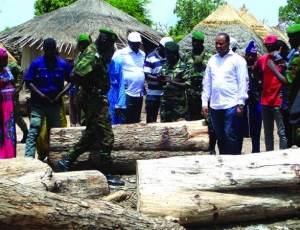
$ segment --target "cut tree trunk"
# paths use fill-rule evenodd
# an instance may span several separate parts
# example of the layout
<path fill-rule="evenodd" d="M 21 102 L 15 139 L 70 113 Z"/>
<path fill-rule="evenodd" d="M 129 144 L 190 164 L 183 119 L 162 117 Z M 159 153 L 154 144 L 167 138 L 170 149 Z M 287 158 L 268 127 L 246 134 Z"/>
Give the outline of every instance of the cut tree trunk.
<path fill-rule="evenodd" d="M 257 154 L 212 156 L 196 156 L 178 157 L 145 161 L 141 160 L 137 160 L 137 177 L 138 189 L 137 187 L 138 201 L 137 208 L 141 213 L 153 216 L 170 216 L 178 220 L 180 224 L 184 224 L 191 225 L 235 222 L 244 218 L 253 219 L 262 219 L 266 217 L 290 215 L 300 211 L 298 210 L 300 200 L 293 191 L 287 191 L 287 189 L 298 189 L 300 182 L 300 164 L 299 149 L 291 149 Z M 214 212 L 220 217 L 213 219 L 212 216 Z M 214 204 L 217 208 L 213 210 Z M 257 215 L 251 215 L 252 212 Z M 275 188 L 278 188 L 275 193 Z M 281 210 L 285 207 L 284 211 Z"/>
<path fill-rule="evenodd" d="M 63 195 L 68 195 L 79 198 L 97 199 L 109 194 L 109 187 L 105 176 L 101 172 L 93 170 L 89 171 L 83 171 L 63 173 L 53 173 L 51 168 L 46 164 L 38 160 L 30 158 L 13 158 L 15 159 L 0 160 L 0 176 L 9 178 L 14 181 L 38 190 L 54 192 L 55 193 L 59 193 Z"/>
<path fill-rule="evenodd" d="M 121 150 L 152 151 L 199 151 L 208 150 L 209 146 L 209 142 L 207 130 L 207 126 L 203 126 L 203 120 L 197 121 L 183 121 L 167 123 L 158 123 L 142 124 L 144 123 L 133 124 L 113 125 L 113 130 L 115 139 L 113 149 L 117 151 Z M 67 151 L 77 143 L 85 129 L 85 127 L 70 127 L 68 128 L 55 128 L 51 129 L 50 138 L 50 151 Z"/>
<path fill-rule="evenodd" d="M 112 153 L 112 157 L 114 164 L 109 166 L 110 173 L 117 173 L 121 174 L 128 173 L 136 173 L 136 160 L 141 160 L 162 158 L 176 156 L 208 154 L 209 139 L 207 132 L 207 126 L 203 125 L 203 120 L 189 122 L 185 121 L 166 123 L 137 124 L 123 125 L 114 125 L 113 129 L 115 137 L 114 150 Z M 80 138 L 86 127 L 72 127 L 70 128 L 57 128 L 51 129 L 49 152 L 49 164 L 53 167 L 53 163 L 61 159 Z M 101 170 L 108 166 L 101 164 L 97 151 L 83 153 L 72 166 L 71 170 L 83 170 L 92 169 Z"/>
<path fill-rule="evenodd" d="M 141 215 L 134 211 L 125 209 L 117 205 L 107 201 L 72 198 L 55 194 L 49 192 L 39 191 L 17 183 L 8 179 L 0 177 L 0 200 L 0 219 L 1 229 L 6 230 L 22 229 L 23 230 L 40 230 L 49 229 L 53 230 L 60 229 L 79 229 L 83 230 L 88 229 L 126 229 L 130 230 L 135 229 L 175 229 L 185 229 L 179 225 L 161 218 L 152 218 Z"/>
<path fill-rule="evenodd" d="M 121 174 L 136 174 L 136 161 L 139 160 L 155 159 L 171 157 L 178 156 L 201 155 L 206 155 L 210 152 L 202 151 L 139 151 L 121 150 L 119 151 L 112 151 L 111 155 L 113 160 L 113 164 L 108 166 L 108 165 L 101 163 L 100 157 L 98 153 L 92 152 L 87 152 L 81 155 L 71 166 L 70 170 L 74 171 L 79 170 L 98 170 L 102 171 L 104 169 L 105 171 L 109 170 L 110 173 Z M 61 152 L 51 151 L 49 154 L 49 164 L 53 167 L 53 163 L 61 159 L 68 152 Z"/>

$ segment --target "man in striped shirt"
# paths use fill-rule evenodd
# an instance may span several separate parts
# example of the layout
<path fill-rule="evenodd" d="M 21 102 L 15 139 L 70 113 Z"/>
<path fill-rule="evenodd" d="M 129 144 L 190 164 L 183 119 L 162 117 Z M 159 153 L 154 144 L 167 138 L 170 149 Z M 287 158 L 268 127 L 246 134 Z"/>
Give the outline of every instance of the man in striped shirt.
<path fill-rule="evenodd" d="M 146 121 L 147 123 L 156 122 L 157 120 L 157 115 L 159 110 L 160 104 L 161 96 L 163 92 L 162 86 L 159 85 L 157 81 L 157 74 L 161 72 L 163 62 L 166 61 L 165 56 L 165 51 L 164 53 L 165 47 L 165 43 L 170 42 L 168 41 L 173 41 L 172 38 L 168 37 L 163 37 L 160 41 L 159 46 L 152 52 L 147 56 L 144 66 L 144 71 L 146 80 L 148 80 L 148 87 L 146 101 L 146 110 L 147 114 Z"/>

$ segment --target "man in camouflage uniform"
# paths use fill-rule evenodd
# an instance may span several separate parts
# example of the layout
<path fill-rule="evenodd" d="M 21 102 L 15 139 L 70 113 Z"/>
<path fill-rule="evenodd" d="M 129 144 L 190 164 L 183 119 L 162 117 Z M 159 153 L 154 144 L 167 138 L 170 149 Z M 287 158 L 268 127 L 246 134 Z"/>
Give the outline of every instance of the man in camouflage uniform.
<path fill-rule="evenodd" d="M 273 71 L 278 80 L 286 86 L 288 90 L 288 102 L 287 100 L 289 111 L 293 104 L 297 94 L 300 88 L 300 24 L 295 24 L 286 29 L 286 31 L 289 38 L 289 42 L 291 46 L 292 50 L 288 56 L 288 58 L 290 57 L 287 69 L 284 76 L 277 70 L 275 64 L 273 60 L 269 60 L 267 63 L 268 67 Z M 300 125 L 292 126 L 292 144 L 296 145 L 300 148 Z"/>
<path fill-rule="evenodd" d="M 70 77 L 73 78 L 76 86 L 79 88 L 76 96 L 77 102 L 82 110 L 84 111 L 86 120 L 86 129 L 80 140 L 72 147 L 64 158 L 53 165 L 60 171 L 65 172 L 69 171 L 70 165 L 83 153 L 87 151 L 95 151 L 99 152 L 102 161 L 111 161 L 110 155 L 113 147 L 114 139 L 114 135 L 112 129 L 109 111 L 109 105 L 106 95 L 110 88 L 110 78 L 108 74 L 106 64 L 104 58 L 104 54 L 113 48 L 114 43 L 118 37 L 113 31 L 106 29 L 99 29 L 100 33 L 95 42 L 88 46 L 82 54 L 80 60 L 76 63 Z M 118 185 L 122 185 L 125 183 L 113 177 L 114 184 Z"/>
<path fill-rule="evenodd" d="M 167 42 L 165 45 L 165 54 L 167 61 L 163 64 L 161 72 L 157 77 L 158 82 L 163 85 L 164 92 L 162 96 L 161 103 L 161 122 L 173 122 L 179 119 L 185 118 L 187 110 L 187 101 L 185 90 L 190 87 L 190 81 L 187 69 L 187 65 L 180 59 L 179 50 L 179 46 L 174 42 Z"/>
<path fill-rule="evenodd" d="M 21 141 L 19 142 L 23 143 L 26 143 L 27 136 L 28 132 L 28 128 L 26 123 L 20 113 L 20 109 L 19 94 L 22 89 L 24 82 L 24 71 L 22 67 L 17 64 L 13 62 L 9 62 L 7 66 L 10 70 L 14 77 L 14 81 L 15 91 L 14 97 L 15 115 L 16 123 L 20 128 L 23 133 L 23 137 Z"/>
<path fill-rule="evenodd" d="M 202 114 L 201 93 L 202 95 L 202 82 L 206 66 L 210 57 L 213 56 L 211 52 L 205 49 L 203 45 L 204 41 L 204 34 L 196 30 L 192 35 L 192 50 L 184 55 L 183 58 L 184 61 L 189 67 L 191 86 L 188 90 L 187 88 L 188 110 L 189 120 L 199 120 L 204 118 Z"/>

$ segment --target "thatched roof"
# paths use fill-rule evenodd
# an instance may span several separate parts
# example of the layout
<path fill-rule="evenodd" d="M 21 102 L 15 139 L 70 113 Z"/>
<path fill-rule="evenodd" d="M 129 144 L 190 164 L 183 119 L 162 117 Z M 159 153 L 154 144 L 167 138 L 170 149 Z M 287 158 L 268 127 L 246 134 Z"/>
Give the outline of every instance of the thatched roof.
<path fill-rule="evenodd" d="M 191 49 L 191 40 L 192 34 L 195 30 L 199 30 L 205 34 L 205 39 L 204 46 L 213 51 L 215 50 L 215 38 L 218 33 L 225 32 L 236 39 L 238 43 L 241 48 L 236 51 L 243 53 L 248 44 L 250 40 L 256 41 L 257 46 L 260 53 L 266 52 L 263 42 L 262 38 L 258 35 L 250 28 L 247 25 L 237 12 L 232 6 L 227 3 L 227 4 L 221 6 L 215 11 L 197 25 L 195 27 L 186 37 L 179 42 L 180 47 L 182 51 L 186 51 Z"/>
<path fill-rule="evenodd" d="M 100 28 L 107 28 L 111 29 L 117 33 L 119 37 L 118 46 L 125 46 L 127 43 L 127 36 L 129 32 L 138 31 L 142 36 L 143 41 L 149 41 L 152 45 L 157 45 L 162 35 L 150 27 L 140 22 L 135 18 L 112 6 L 103 0 L 79 0 L 70 5 L 45 14 L 37 17 L 24 23 L 14 27 L 7 31 L 0 33 L 0 42 L 6 43 L 11 41 L 15 45 L 19 45 L 22 47 L 26 46 L 24 45 L 35 46 L 40 49 L 45 38 L 51 37 L 55 39 L 60 50 L 62 52 L 68 53 L 76 47 L 77 41 L 76 41 L 78 33 L 87 33 L 94 39 L 98 36 Z"/>
<path fill-rule="evenodd" d="M 249 27 L 260 37 L 263 39 L 267 36 L 271 34 L 272 34 L 278 37 L 278 39 L 288 42 L 288 37 L 278 30 L 277 29 L 268 27 L 267 25 L 262 23 L 258 20 L 250 13 L 247 10 L 245 5 L 243 5 L 243 6 L 241 9 L 238 13 L 239 15 L 246 24 Z"/>

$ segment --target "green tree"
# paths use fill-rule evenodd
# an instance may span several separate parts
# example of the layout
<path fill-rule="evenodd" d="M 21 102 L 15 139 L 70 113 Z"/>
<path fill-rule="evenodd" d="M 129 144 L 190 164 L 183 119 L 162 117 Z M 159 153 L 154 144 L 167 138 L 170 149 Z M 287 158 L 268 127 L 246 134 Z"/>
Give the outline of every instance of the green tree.
<path fill-rule="evenodd" d="M 151 0 L 106 0 L 106 2 L 107 2 L 113 6 L 123 11 L 132 16 L 141 22 L 149 26 L 152 26 L 153 23 L 151 19 L 150 20 L 149 9 L 148 11 L 147 6 L 150 2 L 151 4 Z"/>
<path fill-rule="evenodd" d="M 106 0 L 106 2 L 132 16 L 143 23 L 148 25 L 151 26 L 153 22 L 151 20 L 149 14 L 149 12 L 146 7 L 151 1 L 152 0 Z M 38 16 L 57 9 L 61 7 L 67 6 L 77 1 L 78 0 L 38 0 L 34 3 L 34 7 L 35 11 L 34 13 L 37 17 Z"/>
<path fill-rule="evenodd" d="M 177 0 L 176 3 L 175 9 L 173 11 L 179 19 L 175 27 L 173 27 L 171 33 L 179 35 L 185 35 L 191 31 L 198 23 L 204 19 L 209 15 L 221 5 L 225 3 L 223 0 Z"/>
<path fill-rule="evenodd" d="M 287 0 L 287 5 L 285 6 L 281 6 L 279 9 L 279 14 L 278 14 L 280 22 L 285 24 L 290 25 L 294 23 L 300 23 L 300 0 Z"/>
<path fill-rule="evenodd" d="M 34 8 L 35 10 L 34 14 L 37 16 L 47 13 L 62 7 L 67 6 L 77 1 L 78 0 L 37 0 L 34 4 Z"/>

